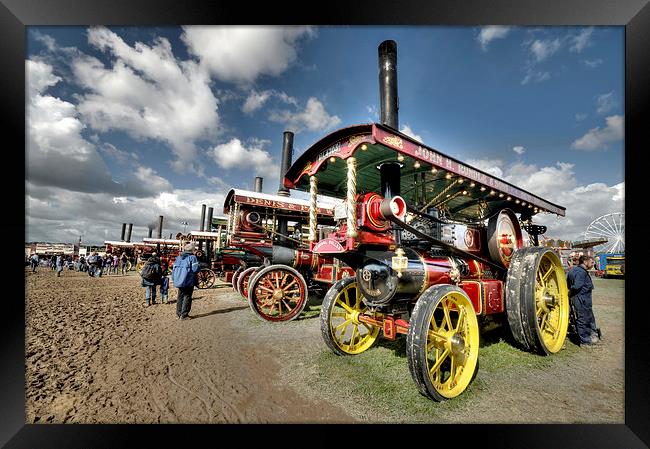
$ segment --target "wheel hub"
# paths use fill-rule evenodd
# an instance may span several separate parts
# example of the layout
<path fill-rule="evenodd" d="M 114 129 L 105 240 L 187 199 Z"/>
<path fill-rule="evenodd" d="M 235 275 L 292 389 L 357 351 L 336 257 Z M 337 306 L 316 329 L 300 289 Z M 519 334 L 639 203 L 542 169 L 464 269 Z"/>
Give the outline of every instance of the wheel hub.
<path fill-rule="evenodd" d="M 282 299 L 284 296 L 284 291 L 280 289 L 275 289 L 272 297 L 274 301 L 278 301 Z"/>

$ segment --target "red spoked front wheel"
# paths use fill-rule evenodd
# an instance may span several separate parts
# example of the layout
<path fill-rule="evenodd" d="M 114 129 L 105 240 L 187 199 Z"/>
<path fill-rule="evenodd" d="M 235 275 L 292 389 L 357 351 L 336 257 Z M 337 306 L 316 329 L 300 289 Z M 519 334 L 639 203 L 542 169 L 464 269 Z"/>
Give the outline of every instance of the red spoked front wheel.
<path fill-rule="evenodd" d="M 248 301 L 251 309 L 261 320 L 276 322 L 283 322 L 290 321 L 298 317 L 305 307 L 307 302 L 308 292 L 306 282 L 302 275 L 297 270 L 285 265 L 272 265 L 261 270 L 250 279 L 248 286 Z"/>

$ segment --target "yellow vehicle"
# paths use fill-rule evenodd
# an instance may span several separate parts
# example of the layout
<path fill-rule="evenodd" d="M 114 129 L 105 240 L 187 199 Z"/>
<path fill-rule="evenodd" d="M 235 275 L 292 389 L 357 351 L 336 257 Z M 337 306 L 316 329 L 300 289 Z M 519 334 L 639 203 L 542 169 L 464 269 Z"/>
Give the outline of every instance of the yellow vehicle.
<path fill-rule="evenodd" d="M 602 278 L 615 277 L 624 277 L 625 271 L 625 256 L 622 254 L 600 254 L 599 257 L 599 270 L 602 274 Z"/>

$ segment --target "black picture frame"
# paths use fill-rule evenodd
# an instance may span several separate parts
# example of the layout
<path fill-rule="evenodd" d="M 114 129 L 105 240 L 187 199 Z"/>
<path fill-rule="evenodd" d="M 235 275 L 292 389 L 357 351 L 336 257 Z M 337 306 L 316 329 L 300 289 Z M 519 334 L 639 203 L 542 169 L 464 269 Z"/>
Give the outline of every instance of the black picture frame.
<path fill-rule="evenodd" d="M 299 9 L 281 2 L 182 2 L 175 0 L 106 0 L 87 2 L 76 0 L 0 0 L 0 108 L 6 131 L 5 148 L 6 167 L 3 205 L 9 209 L 0 225 L 0 233 L 8 245 L 4 281 L 12 287 L 2 300 L 3 310 L 0 334 L 0 446 L 11 448 L 167 446 L 175 441 L 191 447 L 205 437 L 214 444 L 224 444 L 225 432 L 231 430 L 240 442 L 248 435 L 287 440 L 287 430 L 273 426 L 249 426 L 147 425 L 51 425 L 25 424 L 24 289 L 19 287 L 25 273 L 17 271 L 20 264 L 12 255 L 24 254 L 17 236 L 25 233 L 25 195 L 14 191 L 25 185 L 18 168 L 25 167 L 18 148 L 25 143 L 24 126 L 25 105 L 24 86 L 26 44 L 25 27 L 32 25 L 88 25 L 92 24 L 149 26 L 180 24 L 300 24 L 327 25 L 350 24 L 401 25 L 625 25 L 625 152 L 626 220 L 628 233 L 625 312 L 625 423 L 618 425 L 507 425 L 409 426 L 395 444 L 404 444 L 416 437 L 452 439 L 456 445 L 526 448 L 641 448 L 650 445 L 650 431 L 648 386 L 650 382 L 649 338 L 645 328 L 647 301 L 640 282 L 642 253 L 647 246 L 642 220 L 645 215 L 642 155 L 648 149 L 647 112 L 650 96 L 650 7 L 647 0 L 557 0 L 549 1 L 527 0 L 438 0 L 427 2 L 376 0 L 339 0 L 322 3 L 301 3 Z M 314 425 L 301 426 L 301 442 L 306 445 L 326 434 L 336 437 L 341 429 L 358 437 L 358 444 L 378 440 L 386 430 L 395 433 L 397 429 L 373 429 L 345 426 L 323 432 Z"/>

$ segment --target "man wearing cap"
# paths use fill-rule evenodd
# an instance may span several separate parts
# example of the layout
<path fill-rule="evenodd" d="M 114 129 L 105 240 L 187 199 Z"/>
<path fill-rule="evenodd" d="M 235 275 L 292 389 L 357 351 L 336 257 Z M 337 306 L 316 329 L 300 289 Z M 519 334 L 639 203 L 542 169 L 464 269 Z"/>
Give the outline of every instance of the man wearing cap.
<path fill-rule="evenodd" d="M 193 254 L 195 249 L 194 244 L 191 242 L 184 246 L 184 251 L 176 259 L 173 266 L 172 279 L 174 286 L 178 289 L 177 304 L 177 317 L 182 320 L 190 319 L 189 314 L 191 307 L 193 290 L 197 281 L 196 274 L 199 270 L 199 263 L 197 257 Z"/>

